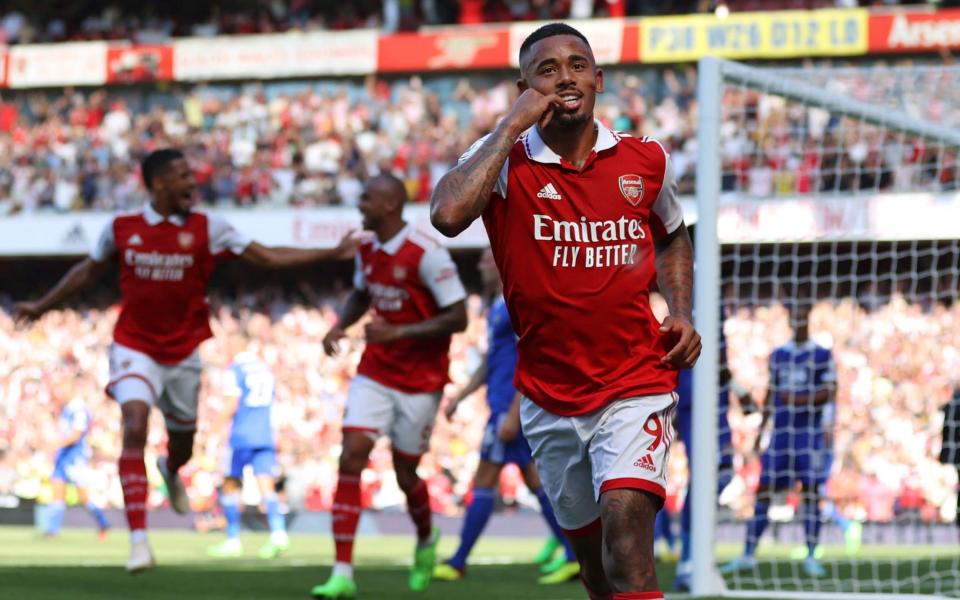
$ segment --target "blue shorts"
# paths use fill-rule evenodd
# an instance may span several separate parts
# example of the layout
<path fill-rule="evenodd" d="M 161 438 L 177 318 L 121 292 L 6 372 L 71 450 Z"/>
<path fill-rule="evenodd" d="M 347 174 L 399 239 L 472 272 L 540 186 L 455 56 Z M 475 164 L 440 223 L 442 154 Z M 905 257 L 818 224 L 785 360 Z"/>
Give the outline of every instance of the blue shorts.
<path fill-rule="evenodd" d="M 480 456 L 482 460 L 498 465 L 515 464 L 521 469 L 525 469 L 532 459 L 532 454 L 528 443 L 521 431 L 514 440 L 505 443 L 501 441 L 498 434 L 501 422 L 508 415 L 504 414 L 492 414 L 486 426 L 482 443 Z"/>
<path fill-rule="evenodd" d="M 266 475 L 271 476 L 275 475 L 276 455 L 274 448 L 239 448 L 228 450 L 226 458 L 226 474 L 230 477 L 236 479 L 242 479 L 244 467 L 251 464 L 255 475 Z"/>
<path fill-rule="evenodd" d="M 718 411 L 718 491 L 722 491 L 732 480 L 733 474 L 733 457 L 732 436 L 727 417 L 726 410 Z M 676 426 L 679 437 L 683 442 L 689 466 L 692 458 L 692 407 L 685 406 L 676 411 Z M 720 407 L 726 407 L 721 402 Z"/>
<path fill-rule="evenodd" d="M 771 447 L 763 454 L 761 462 L 761 471 L 759 485 L 760 489 L 769 488 L 780 490 L 788 488 L 798 481 L 802 483 L 808 489 L 825 483 L 829 474 L 829 467 L 825 464 L 829 458 L 829 452 L 824 449 L 806 446 L 793 448 Z"/>
<path fill-rule="evenodd" d="M 87 471 L 88 461 L 84 455 L 79 453 L 68 453 L 70 454 L 57 455 L 51 480 L 64 482 L 82 487 L 85 483 L 85 475 Z"/>

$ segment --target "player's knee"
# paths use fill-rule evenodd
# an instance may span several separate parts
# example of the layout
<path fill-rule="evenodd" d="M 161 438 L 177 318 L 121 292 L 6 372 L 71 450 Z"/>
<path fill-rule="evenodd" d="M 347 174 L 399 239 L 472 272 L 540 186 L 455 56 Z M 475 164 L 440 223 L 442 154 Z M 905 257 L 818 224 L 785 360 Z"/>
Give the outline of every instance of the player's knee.
<path fill-rule="evenodd" d="M 398 485 L 405 493 L 415 486 L 419 480 L 419 477 L 416 472 L 416 467 L 401 463 L 395 465 L 395 469 Z"/>
<path fill-rule="evenodd" d="M 147 423 L 144 421 L 130 420 L 124 420 L 123 444 L 125 448 L 142 448 L 146 445 L 147 431 Z"/>
<path fill-rule="evenodd" d="M 236 492 L 240 490 L 240 484 L 239 480 L 231 477 L 228 477 L 224 479 L 222 487 L 223 493 L 227 494 Z"/>
<path fill-rule="evenodd" d="M 344 448 L 339 460 L 339 468 L 341 473 L 360 474 L 366 466 L 368 459 L 368 455 L 348 448 Z"/>

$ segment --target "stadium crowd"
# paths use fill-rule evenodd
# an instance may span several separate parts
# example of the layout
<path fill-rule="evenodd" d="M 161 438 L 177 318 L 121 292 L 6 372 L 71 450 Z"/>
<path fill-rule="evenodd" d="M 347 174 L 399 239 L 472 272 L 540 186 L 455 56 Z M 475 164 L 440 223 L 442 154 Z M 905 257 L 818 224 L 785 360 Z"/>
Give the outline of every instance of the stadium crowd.
<path fill-rule="evenodd" d="M 141 43 L 165 42 L 174 36 L 203 36 L 365 28 L 381 28 L 387 31 L 409 31 L 425 25 L 472 24 L 529 20 L 681 14 L 712 11 L 718 3 L 712 0 L 663 0 L 656 2 L 632 0 L 364 0 L 346 3 L 327 0 L 244 0 L 232 3 L 230 11 L 213 4 L 159 4 L 146 6 L 129 0 L 116 0 L 110 3 L 78 2 L 65 6 L 40 2 L 27 15 L 6 3 L 0 15 L 0 35 L 6 44 L 92 40 L 129 40 Z M 720 2 L 734 11 L 808 9 L 878 4 L 886 6 L 906 3 L 895 0 L 726 0 Z"/>
<path fill-rule="evenodd" d="M 0 215 L 35 211 L 120 210 L 140 205 L 145 195 L 139 181 L 138 162 L 149 150 L 168 145 L 184 148 L 195 169 L 203 203 L 220 206 L 291 206 L 356 205 L 364 177 L 385 170 L 404 178 L 413 201 L 426 202 L 436 182 L 471 142 L 492 128 L 517 94 L 512 78 L 476 74 L 468 78 L 446 77 L 387 80 L 370 77 L 363 81 L 292 82 L 205 86 L 169 91 L 137 89 L 66 90 L 64 94 L 9 93 L 0 105 Z M 950 190 L 960 183 L 956 154 L 931 143 L 924 144 L 755 92 L 732 88 L 727 93 L 722 131 L 723 189 L 762 197 L 872 190 Z M 608 69 L 606 93 L 599 97 L 597 116 L 615 130 L 656 137 L 670 150 L 682 193 L 691 193 L 697 157 L 695 69 Z M 945 103 L 928 102 L 928 90 L 960 89 L 960 69 L 928 73 L 922 80 L 899 81 L 901 71 L 878 64 L 870 77 L 856 71 L 828 83 L 857 99 L 878 97 L 892 85 L 904 93 L 883 97 L 901 100 L 900 110 L 936 122 L 955 122 L 958 117 Z M 816 68 L 793 75 L 818 85 Z"/>
<path fill-rule="evenodd" d="M 904 514 L 930 522 L 954 519 L 956 471 L 937 462 L 942 421 L 940 410 L 952 392 L 952 375 L 960 371 L 960 303 L 923 307 L 898 295 L 867 309 L 848 299 L 818 302 L 810 319 L 813 336 L 834 348 L 839 380 L 835 460 L 828 494 L 850 518 L 883 522 Z M 215 338 L 201 347 L 205 370 L 196 454 L 185 472 L 195 510 L 202 512 L 214 509 L 225 431 L 211 430 L 220 409 L 223 369 L 231 359 L 221 346 L 228 333 L 245 327 L 277 377 L 278 460 L 286 477 L 287 500 L 294 509 L 329 510 L 335 486 L 341 413 L 349 380 L 358 360 L 363 340 L 351 337 L 348 351 L 333 359 L 323 355 L 320 342 L 334 318 L 334 297 L 310 306 L 289 301 L 274 290 L 224 304 L 215 310 Z M 107 375 L 107 348 L 117 309 L 67 309 L 52 312 L 28 329 L 17 328 L 5 312 L 0 312 L 0 494 L 44 500 L 57 444 L 55 422 L 59 404 L 80 396 L 93 413 L 91 488 L 96 498 L 115 507 L 123 504 L 115 466 L 120 442 L 119 408 L 101 392 Z M 453 423 L 440 418 L 420 472 L 429 483 L 435 512 L 456 513 L 468 494 L 487 408 L 477 395 L 463 405 Z M 726 321 L 731 367 L 736 379 L 761 403 L 767 382 L 766 360 L 770 350 L 790 337 L 786 311 L 778 302 L 736 307 Z M 743 413 L 733 408 L 730 417 L 736 455 L 736 478 L 721 499 L 737 516 L 749 515 L 760 466 L 753 447 L 760 415 Z M 480 358 L 486 339 L 480 299 L 471 296 L 469 330 L 453 338 L 451 372 L 455 385 L 464 384 Z M 403 497 L 392 476 L 389 449 L 380 443 L 363 478 L 365 505 L 383 509 L 403 504 Z M 676 443 L 671 461 L 668 507 L 677 508 L 688 478 L 682 452 Z M 529 501 L 517 470 L 506 469 L 501 486 L 508 501 Z M 163 451 L 163 428 L 155 411 L 147 452 Z M 160 475 L 151 471 L 151 505 L 165 503 Z"/>

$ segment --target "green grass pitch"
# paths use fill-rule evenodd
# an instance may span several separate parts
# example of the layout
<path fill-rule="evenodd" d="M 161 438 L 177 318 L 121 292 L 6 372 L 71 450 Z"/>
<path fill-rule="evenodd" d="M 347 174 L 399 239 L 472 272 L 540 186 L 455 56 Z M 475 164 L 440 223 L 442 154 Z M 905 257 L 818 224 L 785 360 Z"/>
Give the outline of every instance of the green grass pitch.
<path fill-rule="evenodd" d="M 223 535 L 173 531 L 153 531 L 150 538 L 159 564 L 156 570 L 136 576 L 127 576 L 122 567 L 127 558 L 128 544 L 125 531 L 112 531 L 109 540 L 98 544 L 91 529 L 66 529 L 57 540 L 41 539 L 33 528 L 21 527 L 0 527 L 0 597 L 19 600 L 194 599 L 216 600 L 310 598 L 309 588 L 326 580 L 332 559 L 332 542 L 327 535 L 292 535 L 292 549 L 278 560 L 268 562 L 255 559 L 256 550 L 266 539 L 266 535 L 250 533 L 242 535 L 247 559 L 217 560 L 206 557 L 205 548 L 221 540 Z M 474 563 L 465 579 L 455 583 L 435 582 L 425 593 L 417 594 L 407 591 L 407 569 L 412 553 L 412 538 L 400 536 L 359 537 L 355 553 L 357 561 L 356 575 L 361 600 L 421 599 L 426 600 L 481 599 L 490 600 L 581 600 L 586 597 L 578 582 L 549 587 L 536 584 L 537 568 L 529 562 L 542 540 L 527 538 L 482 538 L 473 552 Z M 661 584 L 669 590 L 675 565 L 666 563 L 657 566 Z M 444 558 L 454 552 L 456 540 L 453 536 L 442 539 L 439 556 Z M 732 555 L 736 548 L 720 548 L 721 559 Z"/>

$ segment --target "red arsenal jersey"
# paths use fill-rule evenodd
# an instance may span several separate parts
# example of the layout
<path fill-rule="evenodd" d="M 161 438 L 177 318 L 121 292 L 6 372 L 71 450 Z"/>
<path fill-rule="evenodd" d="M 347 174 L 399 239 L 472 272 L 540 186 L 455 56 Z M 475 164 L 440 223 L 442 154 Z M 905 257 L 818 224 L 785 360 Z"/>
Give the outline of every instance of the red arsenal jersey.
<path fill-rule="evenodd" d="M 615 133 L 597 122 L 598 132 L 594 149 L 581 170 L 563 160 L 546 145 L 534 126 L 516 142 L 499 176 L 483 218 L 504 286 L 504 294 L 519 341 L 515 385 L 522 393 L 547 410 L 561 416 L 588 413 L 618 399 L 669 392 L 676 388 L 677 372 L 658 363 L 673 345 L 659 333 L 659 323 L 649 307 L 649 293 L 655 282 L 654 239 L 676 230 L 682 223 L 682 211 L 677 200 L 667 154 L 658 142 Z M 465 160 L 483 141 L 479 141 L 460 160 Z"/>
<path fill-rule="evenodd" d="M 175 364 L 189 356 L 200 343 L 211 336 L 206 294 L 216 255 L 228 251 L 240 255 L 250 241 L 222 219 L 202 212 L 191 212 L 185 217 L 175 215 L 165 218 L 147 204 L 142 211 L 116 216 L 103 231 L 91 255 L 94 261 L 103 262 L 116 255 L 119 265 L 119 282 L 122 299 L 121 311 L 114 333 L 114 340 L 118 343 L 146 354 L 161 364 Z"/>
<path fill-rule="evenodd" d="M 396 236 L 381 245 L 375 240 L 361 244 L 357 254 L 354 287 L 369 292 L 373 313 L 394 325 L 421 322 L 437 315 L 440 310 L 465 299 L 466 293 L 448 251 L 435 238 L 407 224 Z M 448 381 L 450 335 L 431 339 L 406 339 L 383 344 L 367 343 L 357 373 L 366 376 L 383 385 L 407 393 L 439 392 Z"/>

